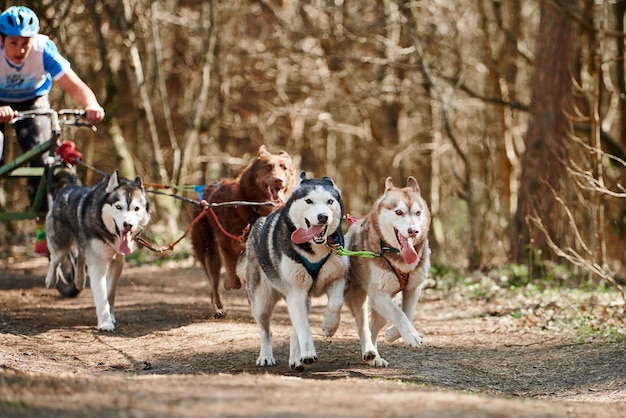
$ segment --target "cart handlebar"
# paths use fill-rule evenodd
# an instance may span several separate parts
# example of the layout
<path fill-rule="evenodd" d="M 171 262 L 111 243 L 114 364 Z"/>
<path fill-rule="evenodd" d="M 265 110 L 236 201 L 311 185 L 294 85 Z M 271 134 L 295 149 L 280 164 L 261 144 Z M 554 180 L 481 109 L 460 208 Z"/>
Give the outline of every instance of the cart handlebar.
<path fill-rule="evenodd" d="M 86 112 L 82 109 L 62 109 L 58 110 L 50 109 L 32 109 L 34 110 L 16 111 L 14 117 L 10 123 L 13 124 L 19 121 L 36 117 L 37 116 L 49 116 L 53 130 L 60 131 L 60 125 L 85 126 L 90 127 L 95 132 L 97 128 L 88 121 L 84 119 Z"/>

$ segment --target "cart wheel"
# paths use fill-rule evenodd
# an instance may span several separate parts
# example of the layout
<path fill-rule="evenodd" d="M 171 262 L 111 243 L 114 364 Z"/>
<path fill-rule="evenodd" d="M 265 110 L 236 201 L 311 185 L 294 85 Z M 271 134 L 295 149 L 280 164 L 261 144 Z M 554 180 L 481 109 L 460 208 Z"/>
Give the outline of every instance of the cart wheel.
<path fill-rule="evenodd" d="M 57 283 L 56 287 L 62 296 L 69 298 L 76 297 L 80 292 L 80 290 L 76 288 L 74 280 L 76 271 L 76 256 L 77 258 L 76 250 L 72 250 L 64 260 L 60 264 L 57 269 Z"/>

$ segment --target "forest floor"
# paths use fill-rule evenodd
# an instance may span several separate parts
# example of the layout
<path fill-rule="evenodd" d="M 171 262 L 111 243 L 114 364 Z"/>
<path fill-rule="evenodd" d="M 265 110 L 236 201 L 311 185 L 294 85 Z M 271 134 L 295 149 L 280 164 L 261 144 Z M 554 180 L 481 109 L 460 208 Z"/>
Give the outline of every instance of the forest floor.
<path fill-rule="evenodd" d="M 278 305 L 272 321 L 277 366 L 269 368 L 256 367 L 260 339 L 244 291 L 223 291 L 227 316 L 216 320 L 209 309 L 208 284 L 201 269 L 191 261 L 125 268 L 118 288 L 116 305 L 117 329 L 113 332 L 97 332 L 91 289 L 86 289 L 75 298 L 62 298 L 55 289 L 45 289 L 43 282 L 48 260 L 0 260 L 0 417 L 404 417 L 626 417 L 626 348 L 623 301 L 603 293 L 582 295 L 580 300 L 560 291 L 510 292 L 494 282 L 463 286 L 465 291 L 452 287 L 431 286 L 424 291 L 414 321 L 426 344 L 417 350 L 405 346 L 400 342 L 378 344 L 382 356 L 389 361 L 389 368 L 372 368 L 360 361 L 360 350 L 353 318 L 345 306 L 338 334 L 328 340 L 320 330 L 325 298 L 313 300 L 311 320 L 319 361 L 302 373 L 288 368 L 288 344 L 291 327 L 284 302 Z"/>

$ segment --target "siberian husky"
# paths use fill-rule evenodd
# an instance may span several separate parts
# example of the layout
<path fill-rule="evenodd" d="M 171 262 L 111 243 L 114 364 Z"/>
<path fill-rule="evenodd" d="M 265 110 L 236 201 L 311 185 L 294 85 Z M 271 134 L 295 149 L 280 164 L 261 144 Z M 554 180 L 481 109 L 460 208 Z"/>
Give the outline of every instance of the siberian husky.
<path fill-rule="evenodd" d="M 115 329 L 114 301 L 117 282 L 122 272 L 125 256 L 133 252 L 134 240 L 144 229 L 150 220 L 148 199 L 139 176 L 133 181 L 120 178 L 117 171 L 92 187 L 77 185 L 66 186 L 58 192 L 46 217 L 46 230 L 50 255 L 50 263 L 45 283 L 48 288 L 56 286 L 57 277 L 56 270 L 60 263 L 68 254 L 74 244 L 78 252 L 75 276 L 75 286 L 80 290 L 86 286 L 85 266 L 87 266 L 96 309 L 99 330 L 110 331 Z"/>
<path fill-rule="evenodd" d="M 332 245 L 343 245 L 341 226 L 343 211 L 340 191 L 329 176 L 318 179 L 307 179 L 304 171 L 300 177 L 300 183 L 294 190 L 284 206 L 267 216 L 259 219 L 252 227 L 244 251 L 237 264 L 237 273 L 245 282 L 252 313 L 260 329 L 261 343 L 260 354 L 255 364 L 261 366 L 275 366 L 270 327 L 270 318 L 276 304 L 283 296 L 286 301 L 293 328 L 290 341 L 289 367 L 298 371 L 318 360 L 308 318 L 312 296 L 316 297 L 326 292 L 328 301 L 322 326 L 325 335 L 331 337 L 338 328 L 345 284 L 346 260 L 331 249 Z"/>
<path fill-rule="evenodd" d="M 427 237 L 430 224 L 430 212 L 414 177 L 409 176 L 405 188 L 394 187 L 391 176 L 386 179 L 384 193 L 375 203 L 366 217 L 351 225 L 345 237 L 346 248 L 355 251 L 370 251 L 376 253 L 378 257 L 370 258 L 351 257 L 348 269 L 345 300 L 354 315 L 359 335 L 363 360 L 372 366 L 386 367 L 389 363 L 380 357 L 377 347 L 377 335 L 389 320 L 393 325 L 386 333 L 386 341 L 393 341 L 400 337 L 410 346 L 415 347 L 422 345 L 422 337 L 412 324 L 415 308 L 430 267 L 430 250 Z M 401 308 L 392 300 L 396 294 L 401 294 L 402 298 Z"/>

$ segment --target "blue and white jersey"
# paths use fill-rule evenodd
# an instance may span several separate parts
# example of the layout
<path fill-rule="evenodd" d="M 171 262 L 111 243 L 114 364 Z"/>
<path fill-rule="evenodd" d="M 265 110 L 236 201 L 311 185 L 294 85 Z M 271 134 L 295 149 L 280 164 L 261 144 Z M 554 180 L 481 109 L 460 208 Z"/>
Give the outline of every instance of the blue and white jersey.
<path fill-rule="evenodd" d="M 49 93 L 53 80 L 57 80 L 62 77 L 70 66 L 69 62 L 60 54 L 54 42 L 44 35 L 38 34 L 32 38 L 32 47 L 23 64 L 17 65 L 11 62 L 7 56 L 4 47 L 0 46 L 0 101 L 7 102 L 23 102 Z"/>

